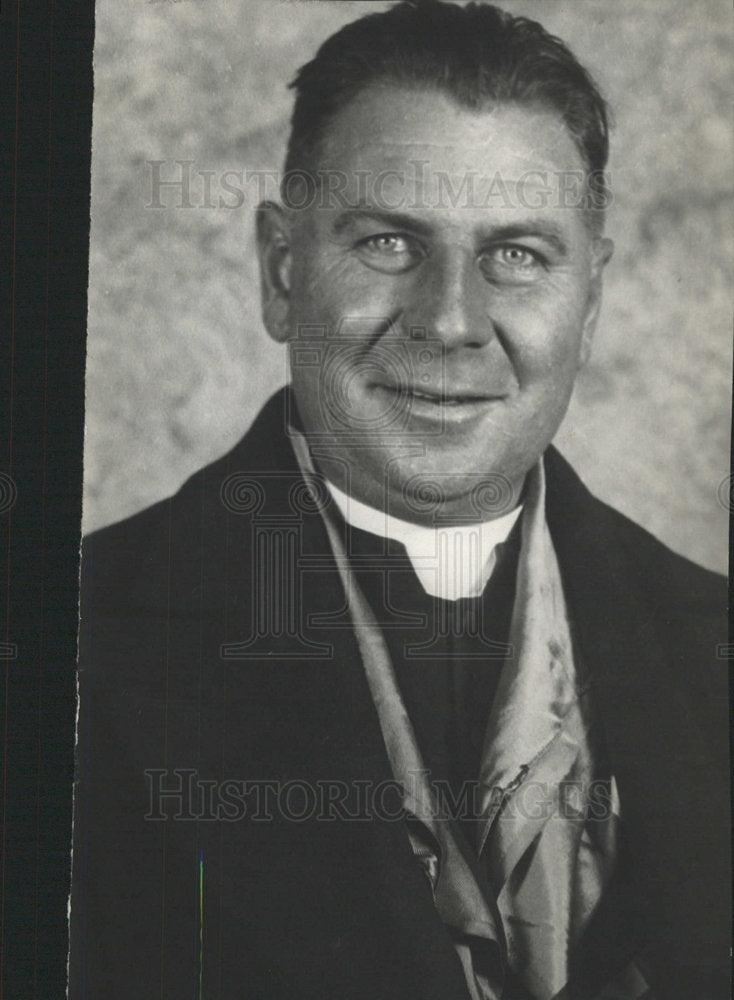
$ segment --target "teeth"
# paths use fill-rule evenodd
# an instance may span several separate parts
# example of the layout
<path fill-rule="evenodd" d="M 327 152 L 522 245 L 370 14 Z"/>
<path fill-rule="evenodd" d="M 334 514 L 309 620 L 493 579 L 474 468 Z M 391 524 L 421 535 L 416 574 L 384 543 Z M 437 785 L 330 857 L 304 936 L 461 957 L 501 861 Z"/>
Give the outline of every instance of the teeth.
<path fill-rule="evenodd" d="M 450 397 L 435 393 L 426 393 L 418 390 L 396 387 L 384 387 L 399 392 L 407 392 L 408 397 L 430 402 L 435 405 L 454 406 L 477 402 L 479 397 L 471 396 L 454 396 Z"/>
<path fill-rule="evenodd" d="M 418 391 L 413 391 L 412 395 L 416 398 L 428 400 L 433 403 L 447 405 L 456 405 L 467 401 L 466 397 L 453 397 L 451 398 L 433 395 L 425 394 Z"/>

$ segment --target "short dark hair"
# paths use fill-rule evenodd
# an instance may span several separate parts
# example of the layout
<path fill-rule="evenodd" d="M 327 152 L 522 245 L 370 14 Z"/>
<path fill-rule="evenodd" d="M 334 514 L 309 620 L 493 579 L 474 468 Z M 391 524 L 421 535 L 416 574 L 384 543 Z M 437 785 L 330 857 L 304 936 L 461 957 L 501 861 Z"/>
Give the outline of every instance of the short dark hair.
<path fill-rule="evenodd" d="M 499 102 L 544 106 L 561 116 L 592 178 L 597 207 L 606 205 L 607 193 L 604 175 L 609 150 L 607 105 L 591 76 L 562 41 L 548 33 L 539 23 L 523 17 L 516 17 L 492 5 L 472 2 L 463 7 L 440 0 L 405 0 L 386 10 L 356 19 L 328 38 L 311 61 L 300 68 L 290 87 L 297 91 L 285 164 L 286 173 L 313 169 L 328 126 L 338 112 L 370 84 L 384 82 L 425 87 L 444 92 L 465 108 L 476 109 Z"/>

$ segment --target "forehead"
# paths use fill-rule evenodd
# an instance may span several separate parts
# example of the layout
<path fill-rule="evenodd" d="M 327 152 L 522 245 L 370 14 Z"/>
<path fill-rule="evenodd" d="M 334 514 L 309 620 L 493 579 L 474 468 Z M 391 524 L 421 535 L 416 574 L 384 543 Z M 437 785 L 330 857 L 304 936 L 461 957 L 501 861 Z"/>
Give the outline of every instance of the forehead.
<path fill-rule="evenodd" d="M 560 115 L 543 107 L 501 103 L 475 110 L 463 107 L 443 92 L 384 84 L 371 86 L 355 97 L 328 125 L 315 167 L 320 180 L 318 198 L 308 201 L 305 213 L 298 213 L 310 238 L 325 225 L 330 231 L 338 214 L 360 207 L 401 214 L 401 224 L 444 231 L 447 238 L 472 239 L 492 228 L 525 224 L 531 219 L 549 219 L 571 245 L 585 246 L 588 233 L 583 208 L 585 193 L 585 163 Z"/>
<path fill-rule="evenodd" d="M 411 193 L 418 205 L 443 191 L 466 192 L 469 179 L 475 195 L 483 183 L 506 188 L 509 194 L 521 186 L 525 195 L 530 197 L 534 188 L 568 184 L 568 177 L 583 175 L 584 162 L 561 116 L 545 108 L 502 103 L 475 110 L 463 107 L 442 92 L 387 84 L 370 87 L 358 95 L 329 123 L 320 153 L 318 169 L 331 176 L 331 186 L 370 191 L 378 185 L 384 196 Z"/>

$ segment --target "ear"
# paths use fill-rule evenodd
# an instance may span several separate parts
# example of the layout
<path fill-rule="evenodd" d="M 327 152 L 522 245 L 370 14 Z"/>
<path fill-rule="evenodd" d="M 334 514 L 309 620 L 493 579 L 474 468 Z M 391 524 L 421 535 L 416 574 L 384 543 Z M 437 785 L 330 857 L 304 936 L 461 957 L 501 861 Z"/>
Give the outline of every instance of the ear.
<path fill-rule="evenodd" d="M 288 339 L 288 324 L 291 256 L 289 219 L 286 210 L 273 202 L 263 202 L 258 207 L 256 215 L 256 232 L 260 270 L 262 315 L 267 331 L 276 342 L 283 343 Z"/>
<path fill-rule="evenodd" d="M 587 363 L 589 359 L 602 299 L 603 277 L 603 271 L 613 254 L 614 250 L 614 244 L 612 240 L 607 238 L 596 238 L 592 247 L 591 282 L 583 325 L 579 365 L 579 369 L 583 368 Z"/>

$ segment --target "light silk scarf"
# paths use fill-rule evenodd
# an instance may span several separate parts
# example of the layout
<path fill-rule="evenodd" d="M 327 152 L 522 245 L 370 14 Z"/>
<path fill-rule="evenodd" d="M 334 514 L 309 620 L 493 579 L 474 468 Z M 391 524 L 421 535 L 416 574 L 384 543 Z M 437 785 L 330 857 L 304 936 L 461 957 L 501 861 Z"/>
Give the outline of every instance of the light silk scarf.
<path fill-rule="evenodd" d="M 572 951 L 599 904 L 616 864 L 619 811 L 613 780 L 606 799 L 593 798 L 596 767 L 585 695 L 577 680 L 571 637 L 558 564 L 545 519 L 545 479 L 542 459 L 529 475 L 521 524 L 522 537 L 515 598 L 509 638 L 513 654 L 506 660 L 488 723 L 480 770 L 481 818 L 477 855 L 466 854 L 454 834 L 454 824 L 433 792 L 401 694 L 383 635 L 353 573 L 340 534 L 327 508 L 320 509 L 348 602 L 349 611 L 395 779 L 401 784 L 411 845 L 430 882 L 437 911 L 451 932 L 472 1000 L 501 1000 L 507 968 L 533 1000 L 564 1000 Z M 646 982 L 632 962 L 592 1000 L 639 1000 L 649 996 Z M 293 445 L 304 478 L 320 494 L 305 438 L 291 429 Z M 482 890 L 479 865 L 487 872 L 494 897 Z"/>

